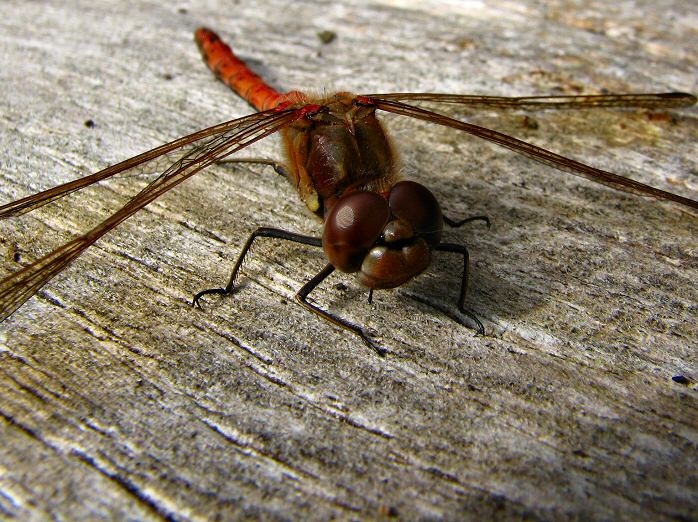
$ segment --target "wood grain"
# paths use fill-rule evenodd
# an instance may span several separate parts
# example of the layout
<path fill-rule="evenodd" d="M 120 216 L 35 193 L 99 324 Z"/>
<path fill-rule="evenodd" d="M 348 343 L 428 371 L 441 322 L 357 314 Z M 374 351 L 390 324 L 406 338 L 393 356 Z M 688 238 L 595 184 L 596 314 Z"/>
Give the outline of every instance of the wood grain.
<path fill-rule="evenodd" d="M 404 519 L 669 519 L 692 520 L 698 512 L 697 216 L 679 207 L 622 194 L 539 165 L 447 129 L 386 116 L 402 156 L 405 176 L 430 185 L 451 217 L 487 214 L 494 224 L 447 232 L 448 240 L 469 245 L 473 270 L 467 304 L 484 321 L 488 336 L 479 337 L 454 321 L 460 262 L 445 255 L 421 278 L 396 291 L 375 293 L 373 306 L 351 277 L 336 276 L 312 295 L 324 307 L 372 330 L 389 355 L 380 360 L 357 339 L 305 312 L 293 299 L 294 292 L 324 265 L 321 253 L 305 247 L 262 241 L 246 262 L 240 292 L 228 299 L 207 299 L 204 311 L 189 307 L 194 292 L 224 283 L 247 234 L 262 224 L 314 235 L 321 230 L 283 179 L 262 167 L 218 166 L 196 176 L 109 234 L 0 327 L 0 518 L 181 520 L 274 519 L 375 519 L 392 514 Z M 671 91 L 696 92 L 696 34 L 690 5 L 678 1 L 602 3 L 544 2 L 296 2 L 169 4 L 154 2 L 9 2 L 0 21 L 0 145 L 0 197 L 3 203 L 94 171 L 182 135 L 249 112 L 202 64 L 191 35 L 200 24 L 218 30 L 255 69 L 279 88 L 368 92 L 418 91 L 508 95 Z M 601 110 L 534 114 L 450 113 L 618 173 L 698 200 L 698 112 L 693 108 L 662 112 Z M 90 190 L 1 225 L 3 274 L 10 273 L 96 223 L 148 180 L 137 174 Z M 248 155 L 278 157 L 275 140 L 267 140 Z M 326 45 L 317 35 L 332 30 L 337 38 Z"/>

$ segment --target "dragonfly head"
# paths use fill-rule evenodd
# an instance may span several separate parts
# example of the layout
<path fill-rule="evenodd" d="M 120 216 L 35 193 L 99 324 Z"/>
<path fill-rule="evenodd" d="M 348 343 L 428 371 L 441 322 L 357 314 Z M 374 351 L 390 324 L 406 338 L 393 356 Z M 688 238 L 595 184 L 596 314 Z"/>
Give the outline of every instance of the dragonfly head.
<path fill-rule="evenodd" d="M 354 191 L 340 197 L 326 215 L 323 237 L 323 248 L 330 262 L 340 271 L 351 273 L 358 272 L 361 283 L 370 288 L 381 289 L 399 286 L 423 271 L 431 263 L 431 251 L 440 242 L 443 226 L 443 219 L 439 205 L 433 194 L 421 184 L 410 181 L 402 181 L 395 184 L 385 196 L 372 191 Z"/>

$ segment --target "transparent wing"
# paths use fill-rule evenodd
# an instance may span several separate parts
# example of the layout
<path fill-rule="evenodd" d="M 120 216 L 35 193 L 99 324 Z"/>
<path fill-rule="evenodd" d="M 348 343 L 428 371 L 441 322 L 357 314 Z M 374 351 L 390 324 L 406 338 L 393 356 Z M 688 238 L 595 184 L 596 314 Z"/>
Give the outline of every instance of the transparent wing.
<path fill-rule="evenodd" d="M 4 320 L 52 278 L 62 270 L 102 236 L 167 191 L 211 164 L 245 147 L 278 131 L 306 114 L 302 108 L 282 111 L 271 110 L 227 122 L 179 139 L 108 168 L 97 173 L 6 205 L 0 209 L 6 217 L 29 211 L 90 184 L 149 162 L 175 150 L 185 148 L 184 154 L 115 213 L 90 231 L 62 246 L 40 259 L 0 281 L 0 321 Z"/>
<path fill-rule="evenodd" d="M 507 148 L 541 163 L 551 166 L 559 170 L 574 174 L 625 192 L 673 201 L 698 210 L 698 202 L 682 196 L 655 188 L 622 176 L 595 168 L 499 132 L 479 126 L 453 119 L 437 113 L 403 103 L 382 98 L 360 97 L 356 98 L 357 103 L 373 106 L 380 110 L 423 120 L 440 125 L 451 127 L 468 133 Z"/>
<path fill-rule="evenodd" d="M 370 98 L 394 102 L 427 102 L 462 105 L 476 108 L 483 107 L 498 109 L 524 109 L 528 110 L 545 109 L 580 109 L 604 107 L 609 108 L 667 108 L 692 105 L 696 103 L 696 97 L 687 93 L 671 92 L 655 94 L 619 94 L 597 95 L 548 96 L 510 97 L 449 94 L 421 93 L 398 93 L 365 95 Z"/>
<path fill-rule="evenodd" d="M 17 216 L 34 210 L 44 205 L 88 186 L 116 175 L 129 173 L 134 171 L 155 172 L 160 168 L 175 163 L 175 156 L 180 157 L 198 153 L 205 155 L 207 151 L 213 148 L 216 142 L 227 139 L 246 125 L 252 125 L 280 112 L 272 110 L 251 115 L 222 123 L 180 138 L 106 168 L 98 172 L 0 206 L 0 219 Z"/>

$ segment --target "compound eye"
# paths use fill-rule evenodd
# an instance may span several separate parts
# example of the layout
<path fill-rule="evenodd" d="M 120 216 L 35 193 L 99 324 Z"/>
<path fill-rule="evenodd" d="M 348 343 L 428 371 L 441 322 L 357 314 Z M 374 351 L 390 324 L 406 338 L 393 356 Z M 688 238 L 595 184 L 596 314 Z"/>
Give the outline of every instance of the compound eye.
<path fill-rule="evenodd" d="M 332 208 L 326 217 L 323 235 L 323 247 L 329 261 L 339 270 L 346 272 L 355 272 L 359 270 L 364 257 L 371 247 L 379 238 L 390 216 L 388 204 L 384 198 L 374 192 L 358 191 L 342 196 Z"/>
<path fill-rule="evenodd" d="M 388 201 L 391 212 L 397 218 L 405 221 L 411 225 L 416 235 L 423 237 L 429 245 L 434 246 L 440 242 L 443 226 L 443 219 L 439 204 L 434 196 L 427 188 L 420 184 L 412 181 L 401 181 L 394 185 L 389 195 Z"/>

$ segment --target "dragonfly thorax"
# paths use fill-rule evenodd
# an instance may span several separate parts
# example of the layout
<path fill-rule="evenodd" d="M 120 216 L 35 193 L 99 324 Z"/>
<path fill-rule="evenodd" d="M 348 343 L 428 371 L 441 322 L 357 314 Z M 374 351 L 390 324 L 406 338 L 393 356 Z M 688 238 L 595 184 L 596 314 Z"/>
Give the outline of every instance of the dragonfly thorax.
<path fill-rule="evenodd" d="M 368 107 L 357 107 L 352 103 L 353 94 L 341 93 L 328 100 L 313 101 L 325 109 L 311 117 L 295 123 L 283 132 L 290 170 L 289 175 L 301 198 L 311 211 L 323 219 L 343 194 L 355 190 L 386 192 L 397 180 L 397 160 L 391 144 L 375 114 L 375 109 Z"/>

